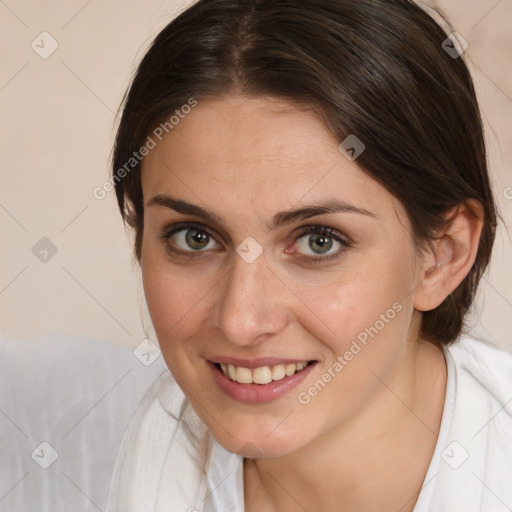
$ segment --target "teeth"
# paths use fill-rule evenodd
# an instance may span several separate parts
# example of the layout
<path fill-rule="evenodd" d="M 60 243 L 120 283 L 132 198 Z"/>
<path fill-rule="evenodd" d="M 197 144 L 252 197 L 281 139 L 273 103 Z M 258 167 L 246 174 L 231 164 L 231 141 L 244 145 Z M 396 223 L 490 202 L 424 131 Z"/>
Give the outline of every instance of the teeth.
<path fill-rule="evenodd" d="M 283 379 L 286 375 L 285 370 L 285 365 L 281 364 L 282 365 L 277 365 L 273 367 L 272 366 L 271 374 L 272 380 L 279 380 Z"/>
<path fill-rule="evenodd" d="M 251 369 L 243 367 L 239 367 L 229 364 L 221 363 L 220 365 L 223 373 L 231 379 L 243 384 L 249 384 L 253 383 L 258 384 L 267 384 L 273 381 L 277 381 L 289 376 L 293 375 L 307 366 L 307 361 L 295 364 L 281 364 L 270 367 L 269 366 L 259 367 L 251 370 Z"/>
<path fill-rule="evenodd" d="M 272 374 L 269 366 L 265 366 L 267 367 L 262 367 L 254 369 L 252 373 L 252 382 L 259 384 L 266 384 L 270 383 L 273 379 L 272 378 Z"/>
<path fill-rule="evenodd" d="M 289 376 L 293 375 L 296 371 L 297 367 L 296 364 L 287 364 L 285 367 L 285 372 L 287 376 Z"/>
<path fill-rule="evenodd" d="M 252 373 L 250 369 L 242 367 L 237 367 L 236 370 L 236 381 L 240 383 L 247 384 L 253 383 L 252 382 Z"/>

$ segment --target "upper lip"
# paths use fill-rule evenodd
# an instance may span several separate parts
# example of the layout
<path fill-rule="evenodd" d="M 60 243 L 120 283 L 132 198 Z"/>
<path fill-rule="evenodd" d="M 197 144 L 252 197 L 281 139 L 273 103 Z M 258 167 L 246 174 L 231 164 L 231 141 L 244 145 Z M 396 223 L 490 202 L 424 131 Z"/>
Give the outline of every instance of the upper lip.
<path fill-rule="evenodd" d="M 209 359 L 211 362 L 216 363 L 230 364 L 234 366 L 252 369 L 260 367 L 293 364 L 311 361 L 310 359 L 284 359 L 276 357 L 266 357 L 250 359 L 246 359 L 240 358 L 219 356 Z"/>

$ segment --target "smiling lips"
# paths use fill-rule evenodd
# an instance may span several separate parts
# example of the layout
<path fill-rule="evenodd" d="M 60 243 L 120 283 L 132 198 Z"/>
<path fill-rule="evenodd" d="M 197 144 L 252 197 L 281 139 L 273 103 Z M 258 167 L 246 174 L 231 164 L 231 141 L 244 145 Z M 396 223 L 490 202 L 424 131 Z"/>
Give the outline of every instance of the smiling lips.
<path fill-rule="evenodd" d="M 221 391 L 236 401 L 251 404 L 262 404 L 272 402 L 289 393 L 303 382 L 319 362 L 315 360 L 308 361 L 294 360 L 272 357 L 253 359 L 243 359 L 221 356 L 207 362 L 215 382 Z"/>
<path fill-rule="evenodd" d="M 308 364 L 308 362 L 300 362 L 298 363 L 279 364 L 272 366 L 264 366 L 251 369 L 243 366 L 236 366 L 232 364 L 221 363 L 216 364 L 228 378 L 242 384 L 268 384 L 273 381 L 278 381 L 290 376 L 304 369 Z"/>

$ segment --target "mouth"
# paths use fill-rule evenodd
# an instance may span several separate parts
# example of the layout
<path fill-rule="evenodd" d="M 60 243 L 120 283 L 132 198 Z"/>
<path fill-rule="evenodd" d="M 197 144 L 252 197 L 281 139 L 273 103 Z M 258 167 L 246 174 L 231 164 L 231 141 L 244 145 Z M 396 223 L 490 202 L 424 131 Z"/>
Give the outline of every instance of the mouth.
<path fill-rule="evenodd" d="M 232 364 L 220 363 L 213 363 L 215 367 L 229 379 L 241 384 L 252 384 L 265 385 L 275 381 L 279 381 L 292 376 L 300 372 L 309 365 L 317 361 L 303 361 L 303 362 L 283 364 L 279 364 L 271 366 L 265 366 L 253 368 L 248 368 L 241 366 L 236 366 Z"/>
<path fill-rule="evenodd" d="M 212 373 L 213 380 L 221 391 L 234 400 L 248 404 L 261 404 L 271 402 L 290 393 L 295 388 L 302 384 L 319 362 L 315 361 L 301 361 L 271 364 L 277 362 L 267 360 L 258 364 L 268 364 L 264 366 L 256 366 L 257 363 L 253 362 L 253 369 L 224 362 L 206 361 Z"/>

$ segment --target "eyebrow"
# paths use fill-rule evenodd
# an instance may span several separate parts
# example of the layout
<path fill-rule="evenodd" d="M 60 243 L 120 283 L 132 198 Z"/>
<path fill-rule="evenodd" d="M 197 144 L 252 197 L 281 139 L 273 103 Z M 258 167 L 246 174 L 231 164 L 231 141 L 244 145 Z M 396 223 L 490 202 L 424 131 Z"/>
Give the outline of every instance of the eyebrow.
<path fill-rule="evenodd" d="M 304 220 L 319 215 L 333 213 L 347 213 L 363 215 L 376 218 L 375 214 L 367 210 L 345 202 L 334 199 L 330 199 L 316 204 L 308 205 L 304 207 L 279 212 L 274 215 L 270 229 L 274 229 L 298 220 Z M 211 210 L 185 201 L 173 198 L 167 195 L 158 194 L 151 198 L 146 204 L 147 207 L 158 205 L 171 209 L 179 213 L 193 215 L 197 216 L 209 221 L 225 224 L 222 218 Z"/>

